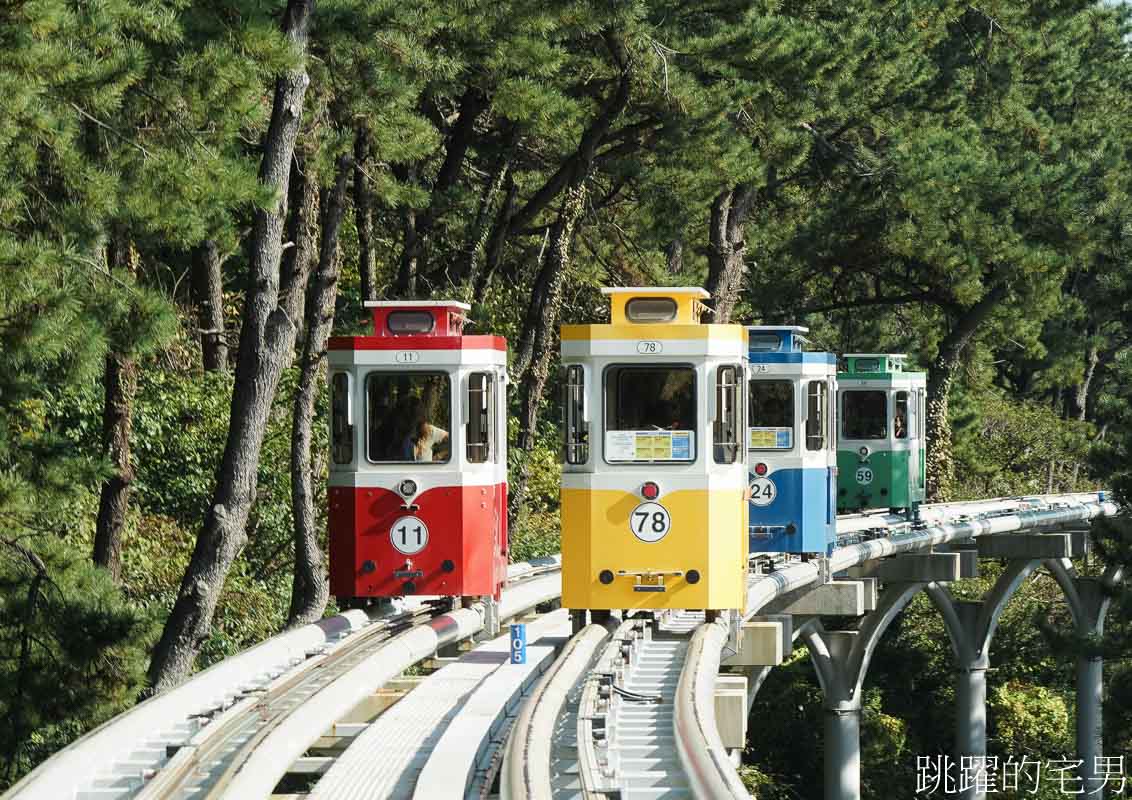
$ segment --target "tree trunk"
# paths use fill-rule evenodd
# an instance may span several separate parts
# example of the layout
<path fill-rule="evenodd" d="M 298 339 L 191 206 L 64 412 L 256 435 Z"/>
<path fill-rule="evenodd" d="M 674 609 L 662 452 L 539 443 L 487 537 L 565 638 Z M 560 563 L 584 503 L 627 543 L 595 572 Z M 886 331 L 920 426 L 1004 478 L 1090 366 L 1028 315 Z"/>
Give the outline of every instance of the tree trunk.
<path fill-rule="evenodd" d="M 751 186 L 740 185 L 719 194 L 713 202 L 710 215 L 708 262 L 709 272 L 705 289 L 709 292 L 714 313 L 710 322 L 722 324 L 729 322 L 737 302 L 746 268 L 745 257 L 744 224 L 757 193 Z"/>
<path fill-rule="evenodd" d="M 301 372 L 293 409 L 291 452 L 292 505 L 294 528 L 295 564 L 288 627 L 304 625 L 320 618 L 327 604 L 329 587 L 322 547 L 319 538 L 313 499 L 311 457 L 312 425 L 328 340 L 333 326 L 340 265 L 338 253 L 338 234 L 344 211 L 347 181 L 351 168 L 350 158 L 342 155 L 338 160 L 334 185 L 323 192 L 322 230 L 318 270 L 307 292 L 306 307 L 307 332 L 300 363 Z"/>
<path fill-rule="evenodd" d="M 289 196 L 290 200 L 285 237 L 290 246 L 284 249 L 281 259 L 281 273 L 284 282 L 280 290 L 281 294 L 288 294 L 297 289 L 290 285 L 297 277 L 301 279 L 302 286 L 297 287 L 298 297 L 297 313 L 301 314 L 306 282 L 318 257 L 319 245 L 319 187 L 317 181 L 305 170 L 306 157 L 296 151 L 292 163 Z M 293 363 L 301 344 L 298 340 L 304 333 L 301 315 L 292 317 L 296 330 L 296 340 L 286 354 L 283 369 L 289 368 Z"/>
<path fill-rule="evenodd" d="M 134 473 L 130 460 L 132 422 L 137 385 L 137 364 L 130 354 L 109 352 L 106 358 L 103 382 L 104 398 L 102 441 L 104 455 L 112 465 L 113 475 L 102 483 L 93 550 L 93 563 L 107 569 L 115 582 L 119 581 L 121 573 L 121 542 L 127 516 L 130 490 L 134 479 Z M 115 230 L 106 253 L 110 271 L 136 275 L 136 255 L 131 242 L 122 230 Z"/>
<path fill-rule="evenodd" d="M 684 268 L 683 257 L 683 242 L 682 238 L 678 237 L 673 239 L 665 249 L 666 263 L 667 272 L 671 276 L 677 276 L 682 273 Z"/>
<path fill-rule="evenodd" d="M 505 196 L 486 241 L 483 268 L 477 271 L 472 281 L 475 297 L 482 297 L 501 261 L 517 199 L 518 188 L 513 178 L 513 173 L 508 171 L 504 183 Z"/>
<path fill-rule="evenodd" d="M 544 261 L 534 284 L 515 351 L 511 378 L 517 382 L 524 376 L 537 354 L 537 342 L 548 319 L 557 320 L 558 307 L 548 308 L 548 302 L 558 303 L 562 276 L 557 270 L 565 267 L 568 259 L 569 242 L 559 235 L 563 231 L 572 231 L 582 209 L 579 204 L 585 199 L 584 185 L 591 173 L 596 149 L 609 129 L 628 103 L 631 80 L 631 69 L 623 42 L 614 35 L 606 33 L 606 42 L 622 70 L 618 86 L 599 113 L 583 133 L 577 150 L 555 174 L 566 182 L 560 186 L 568 192 L 551 235 L 551 256 Z M 546 196 L 556 180 L 552 179 L 537 192 L 535 197 L 510 219 L 510 228 L 515 231 L 521 220 L 530 221 L 532 207 L 540 196 Z"/>
<path fill-rule="evenodd" d="M 1086 348 L 1084 373 L 1081 381 L 1075 388 L 1072 397 L 1072 405 L 1070 411 L 1073 418 L 1080 421 L 1085 421 L 1087 417 L 1087 410 L 1089 406 L 1089 397 L 1090 389 L 1097 372 L 1098 365 L 1100 361 L 1100 349 L 1092 338 L 1095 334 L 1095 329 L 1090 325 L 1088 332 L 1090 340 Z"/>
<path fill-rule="evenodd" d="M 197 309 L 199 330 L 201 341 L 203 367 L 205 371 L 227 372 L 228 368 L 228 347 L 225 335 L 223 300 L 222 260 L 217 243 L 213 240 L 206 240 L 193 251 L 191 284 L 194 303 Z"/>
<path fill-rule="evenodd" d="M 584 210 L 586 191 L 584 186 L 576 186 L 567 193 L 551 234 L 551 245 L 546 251 L 529 309 L 535 313 L 528 366 L 521 380 L 521 398 L 522 405 L 517 449 L 524 452 L 518 475 L 510 492 L 509 509 L 512 523 L 524 505 L 529 473 L 529 460 L 526 456 L 534 447 L 540 410 L 550 369 L 563 287 L 570 259 L 570 254 L 579 221 Z"/>
<path fill-rule="evenodd" d="M 976 304 L 962 311 L 941 343 L 937 357 L 928 370 L 926 422 L 927 443 L 926 466 L 926 502 L 945 502 L 949 500 L 954 489 L 955 469 L 952 453 L 952 431 L 949 415 L 949 396 L 963 351 L 981 325 L 995 309 L 1006 294 L 1005 286 L 995 285 Z"/>
<path fill-rule="evenodd" d="M 497 217 L 495 210 L 498 196 L 502 193 L 509 199 L 512 211 L 514 200 L 514 184 L 511 173 L 511 163 L 516 134 L 513 125 L 506 135 L 502 150 L 496 158 L 494 166 L 479 200 L 464 256 L 453 278 L 454 282 L 464 286 L 469 298 L 482 297 L 481 278 L 484 271 L 481 261 L 496 225 L 489 226 L 489 220 Z M 508 220 L 502 219 L 504 227 Z M 486 281 L 482 288 L 486 289 Z"/>
<path fill-rule="evenodd" d="M 268 418 L 283 366 L 294 345 L 298 315 L 301 311 L 306 275 L 280 275 L 284 213 L 287 206 L 290 170 L 309 78 L 302 60 L 297 68 L 277 77 L 270 124 L 264 143 L 259 180 L 279 193 L 272 207 L 255 211 L 249 278 L 227 440 L 214 494 L 175 603 L 150 663 L 149 678 L 154 693 L 180 683 L 190 672 L 200 648 L 209 635 L 215 607 L 231 565 L 247 541 L 246 524 L 255 496 L 257 468 Z M 298 54 L 304 58 L 315 0 L 289 0 L 282 27 Z M 294 259 L 293 269 L 302 269 L 302 260 Z"/>
<path fill-rule="evenodd" d="M 411 208 L 405 208 L 402 212 L 403 246 L 395 288 L 395 293 L 399 299 L 409 299 L 415 297 L 417 289 L 418 265 L 418 247 L 417 224 L 418 212 Z"/>
<path fill-rule="evenodd" d="M 414 244 L 418 272 L 426 276 L 427 283 L 455 283 L 458 279 L 451 275 L 443 276 L 450 266 L 446 264 L 436 269 L 432 268 L 429 256 L 430 238 L 436 222 L 447 210 L 450 204 L 450 192 L 456 183 L 475 134 L 475 123 L 489 102 L 488 96 L 477 87 L 468 87 L 460 98 L 458 115 L 448 135 L 445 147 L 445 158 L 432 185 L 428 207 L 422 211 L 417 220 Z"/>
<path fill-rule="evenodd" d="M 362 302 L 377 300 L 376 253 L 374 249 L 373 236 L 374 215 L 371 192 L 366 171 L 369 164 L 370 141 L 368 127 L 363 123 L 358 125 L 354 147 L 354 177 L 353 190 L 355 217 L 359 248 L 359 267 Z"/>

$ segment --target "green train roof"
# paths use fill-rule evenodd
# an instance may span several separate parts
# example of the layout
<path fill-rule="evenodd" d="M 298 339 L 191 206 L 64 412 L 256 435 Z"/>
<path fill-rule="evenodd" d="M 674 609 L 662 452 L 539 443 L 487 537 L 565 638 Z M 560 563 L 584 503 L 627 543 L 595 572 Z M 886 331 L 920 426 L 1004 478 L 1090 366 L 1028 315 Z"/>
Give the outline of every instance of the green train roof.
<path fill-rule="evenodd" d="M 923 374 L 909 368 L 907 354 L 881 353 L 852 353 L 843 356 L 844 367 L 839 371 L 839 375 L 843 375 L 847 377 L 893 377 L 899 375 L 914 375 Z"/>

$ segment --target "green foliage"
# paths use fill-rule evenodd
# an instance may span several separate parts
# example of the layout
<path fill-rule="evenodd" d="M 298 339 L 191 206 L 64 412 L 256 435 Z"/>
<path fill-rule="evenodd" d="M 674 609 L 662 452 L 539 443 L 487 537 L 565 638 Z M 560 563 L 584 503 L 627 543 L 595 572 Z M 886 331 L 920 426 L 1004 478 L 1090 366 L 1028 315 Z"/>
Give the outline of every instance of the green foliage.
<path fill-rule="evenodd" d="M 1096 487 L 1132 500 L 1132 293 L 1128 169 L 1132 78 L 1127 6 L 1072 0 L 1050 4 L 928 2 L 680 3 L 405 3 L 329 0 L 318 4 L 307 66 L 311 77 L 296 168 L 323 185 L 362 129 L 370 142 L 360 172 L 376 204 L 372 246 L 382 296 L 415 258 L 418 294 L 470 299 L 475 328 L 517 340 L 562 190 L 554 181 L 585 162 L 586 205 L 576 227 L 558 316 L 566 323 L 605 319 L 598 285 L 703 282 L 709 250 L 709 209 L 718 194 L 746 185 L 755 198 L 740 232 L 747 268 L 738 318 L 808 323 L 817 342 L 834 350 L 905 350 L 931 370 L 951 404 L 958 493 L 971 497 Z M 22 0 L 6 6 L 0 36 L 0 510 L 0 639 L 19 644 L 35 555 L 46 569 L 35 614 L 79 613 L 90 631 L 68 640 L 58 623 L 33 653 L 36 665 L 59 662 L 60 697 L 75 697 L 88 679 L 100 692 L 67 708 L 10 694 L 39 676 L 4 660 L 9 779 L 130 700 L 152 623 L 171 606 L 208 505 L 227 434 L 232 379 L 198 372 L 195 322 L 177 327 L 172 303 L 188 304 L 190 250 L 210 238 L 225 256 L 227 334 L 240 330 L 250 217 L 275 198 L 257 179 L 275 75 L 299 58 L 279 29 L 280 4 Z M 950 653 L 939 619 L 920 596 L 878 650 L 865 702 L 867 792 L 875 796 L 908 795 L 913 754 L 942 752 L 950 738 Z M 202 664 L 230 654 L 280 627 L 291 583 L 289 429 L 295 375 L 288 371 L 271 410 L 246 548 L 228 578 Z M 1053 730 L 1066 703 L 1066 665 L 1049 655 L 1034 618 L 1065 627 L 1055 589 L 1044 579 L 1027 585 L 1003 616 L 996 647 L 994 736 L 1019 747 L 1040 745 L 1026 730 Z M 771 676 L 757 710 L 745 779 L 762 797 L 818 796 L 820 712 L 808 665 L 797 660 Z M 119 589 L 85 565 L 99 484 L 109 473 L 102 456 L 102 372 L 108 351 L 133 356 L 141 366 L 132 440 L 135 473 Z M 515 561 L 559 550 L 558 394 L 553 365 L 533 450 L 512 455 L 509 478 L 526 475 L 526 494 L 509 541 Z M 336 333 L 362 331 L 356 219 L 346 213 Z M 1132 562 L 1125 522 L 1099 524 L 1105 563 Z M 106 247 L 124 238 L 137 274 L 108 273 Z M 1116 682 L 1111 715 L 1118 741 L 1128 741 L 1127 691 Z M 326 425 L 315 424 L 316 488 L 324 489 Z M 595 129 L 624 74 L 629 76 L 624 109 Z M 1132 639 L 1117 621 L 1104 653 L 1121 656 Z M 939 356 L 959 336 L 955 372 L 940 376 Z M 956 590 L 975 598 L 994 574 Z M 985 302 L 991 309 L 965 333 L 964 322 Z"/>
<path fill-rule="evenodd" d="M 91 565 L 85 549 L 76 550 L 73 543 L 49 533 L 33 539 L 3 543 L 4 556 L 0 561 L 0 650 L 6 654 L 0 661 L 0 715 L 6 720 L 0 735 L 1 788 L 11 784 L 22 772 L 82 732 L 130 706 L 144 684 L 148 650 L 157 636 L 156 615 L 126 600 L 104 571 Z"/>
<path fill-rule="evenodd" d="M 1090 424 L 1063 419 L 1048 406 L 1007 396 L 999 390 L 984 390 L 960 394 L 952 410 L 955 432 L 954 454 L 958 481 L 956 496 L 965 498 L 994 497 L 1055 492 L 1085 491 L 1096 487 L 1088 467 Z"/>
<path fill-rule="evenodd" d="M 997 748 L 1002 752 L 1020 758 L 1027 754 L 1045 759 L 1073 751 L 1073 743 L 1071 738 L 1070 711 L 1064 696 L 1046 687 L 1022 682 L 1009 682 L 993 689 L 988 698 L 988 713 L 993 714 Z"/>
<path fill-rule="evenodd" d="M 557 430 L 547 425 L 541 431 L 533 449 L 528 452 L 516 449 L 510 451 L 508 469 L 510 482 L 514 483 L 514 476 L 524 469 L 528 471 L 527 500 L 517 517 L 514 529 L 508 531 L 511 562 L 518 562 L 557 553 L 561 551 L 559 500 L 559 486 L 561 475 L 561 466 L 559 460 L 559 439 Z M 509 420 L 512 436 L 517 434 L 518 420 L 513 416 Z"/>

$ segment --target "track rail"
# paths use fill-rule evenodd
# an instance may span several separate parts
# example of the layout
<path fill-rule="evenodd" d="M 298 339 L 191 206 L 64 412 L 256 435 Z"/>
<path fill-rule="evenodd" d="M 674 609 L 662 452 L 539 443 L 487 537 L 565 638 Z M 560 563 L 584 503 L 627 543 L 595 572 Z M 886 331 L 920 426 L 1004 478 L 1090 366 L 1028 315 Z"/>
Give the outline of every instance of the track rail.
<path fill-rule="evenodd" d="M 194 748 L 182 748 L 174 758 L 175 762 L 184 753 L 183 760 L 151 781 L 138 799 L 189 798 L 203 799 L 263 797 L 269 795 L 288 769 L 323 733 L 373 692 L 407 668 L 436 652 L 439 648 L 466 639 L 483 630 L 487 610 L 482 603 L 420 620 L 411 620 L 392 629 L 346 643 L 333 661 L 312 666 L 292 682 L 268 689 L 263 699 L 233 710 L 232 720 Z M 520 583 L 510 583 L 498 610 L 504 620 L 559 596 L 560 576 L 532 571 Z"/>
<path fill-rule="evenodd" d="M 430 610 L 421 599 L 413 598 L 403 603 L 347 612 L 277 636 L 213 666 L 179 686 L 143 702 L 52 756 L 5 794 L 5 800 L 69 800 L 115 800 L 135 797 L 176 796 L 188 776 L 208 762 L 208 752 L 218 753 L 212 742 L 226 741 L 242 752 L 245 744 L 290 704 L 296 710 L 320 692 L 310 690 L 320 682 L 313 675 L 350 673 L 349 665 L 359 652 L 383 650 L 398 638 L 427 623 L 432 624 L 441 610 Z M 559 595 L 559 556 L 510 565 L 503 604 L 511 597 L 524 603 L 531 599 L 530 585 L 541 580 L 546 591 L 536 596 L 535 604 Z M 484 610 L 478 609 L 470 626 L 473 634 L 483 628 Z"/>
<path fill-rule="evenodd" d="M 949 518 L 956 520 L 903 531 L 888 538 L 876 538 L 836 549 L 830 557 L 830 573 L 836 573 L 864 562 L 962 539 L 1078 523 L 1118 513 L 1117 505 L 1100 499 L 1097 494 L 1079 494 L 932 506 L 937 520 Z M 714 686 L 727 631 L 718 623 L 702 626 L 692 643 L 695 650 L 684 666 L 676 707 L 680 756 L 699 797 L 745 799 L 749 796 L 725 750 L 716 725 L 714 710 Z M 813 563 L 797 563 L 766 576 L 753 577 L 749 582 L 746 617 L 754 616 L 764 605 L 782 594 L 819 582 L 819 568 Z"/>

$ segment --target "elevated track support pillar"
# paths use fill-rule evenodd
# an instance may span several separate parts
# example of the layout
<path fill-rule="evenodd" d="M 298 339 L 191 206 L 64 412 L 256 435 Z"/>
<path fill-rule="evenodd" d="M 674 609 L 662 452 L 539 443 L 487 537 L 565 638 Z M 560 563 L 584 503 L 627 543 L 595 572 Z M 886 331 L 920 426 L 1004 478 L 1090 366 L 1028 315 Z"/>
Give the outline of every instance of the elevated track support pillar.
<path fill-rule="evenodd" d="M 1076 661 L 1076 757 L 1080 762 L 1078 773 L 1084 796 L 1099 795 L 1106 781 L 1098 773 L 1098 758 L 1104 755 L 1102 730 L 1103 716 L 1103 660 L 1101 656 L 1099 640 L 1104 631 L 1104 619 L 1111 601 L 1113 588 L 1124 579 L 1122 569 L 1116 566 L 1110 566 L 1101 577 L 1080 577 L 1075 574 L 1072 564 L 1068 559 L 1052 559 L 1044 562 L 1064 592 L 1074 623 L 1075 634 L 1081 641 Z"/>
<path fill-rule="evenodd" d="M 860 720 L 862 685 L 875 648 L 888 625 L 925 584 L 921 583 L 890 584 L 879 598 L 876 609 L 864 617 L 857 631 L 826 631 L 817 619 L 808 621 L 800 634 L 807 645 L 823 691 L 824 731 L 824 797 L 828 800 L 859 800 L 861 796 L 860 785 Z"/>
<path fill-rule="evenodd" d="M 986 673 L 989 666 L 990 645 L 1002 611 L 1010 598 L 1027 577 L 1042 563 L 1036 559 L 1014 559 L 1007 562 L 1006 568 L 985 598 L 979 601 L 956 600 L 948 589 L 936 583 L 929 584 L 926 591 L 945 622 L 955 659 L 956 727 L 954 762 L 963 772 L 956 776 L 956 785 L 963 800 L 983 800 L 987 793 L 979 788 L 988 786 L 988 781 L 979 777 L 987 769 L 986 756 L 987 721 L 986 700 Z"/>

